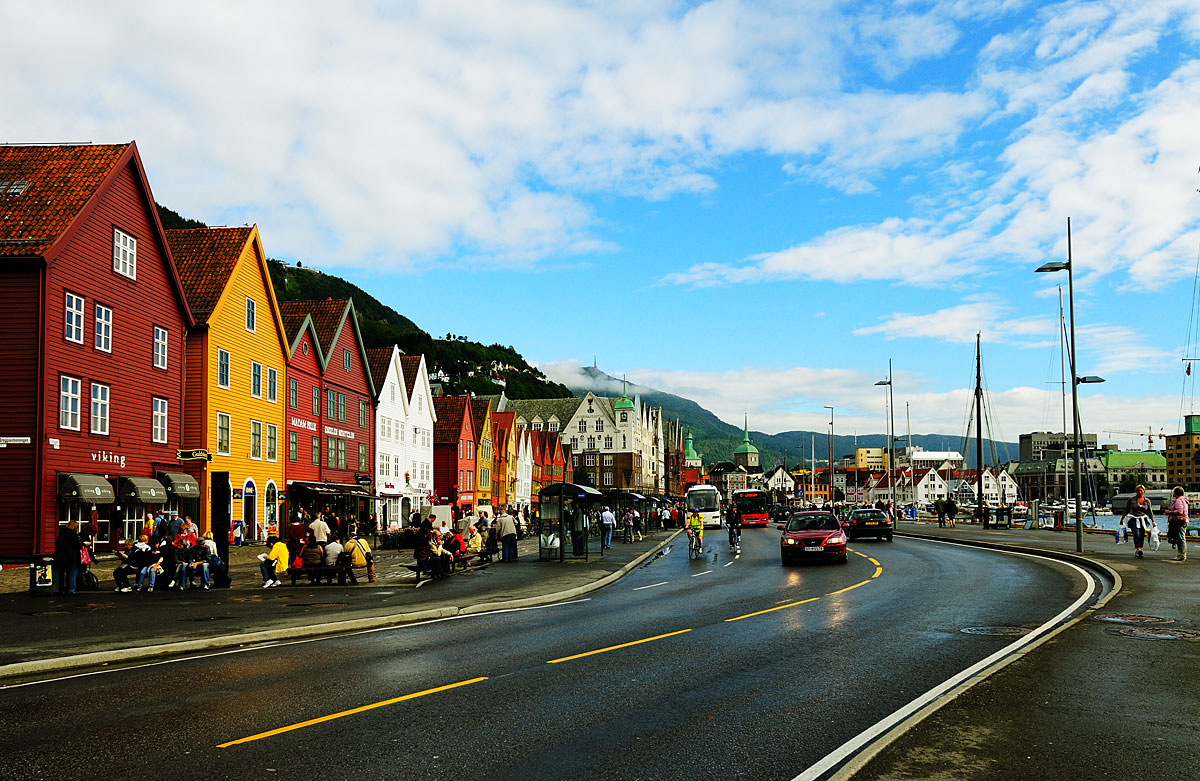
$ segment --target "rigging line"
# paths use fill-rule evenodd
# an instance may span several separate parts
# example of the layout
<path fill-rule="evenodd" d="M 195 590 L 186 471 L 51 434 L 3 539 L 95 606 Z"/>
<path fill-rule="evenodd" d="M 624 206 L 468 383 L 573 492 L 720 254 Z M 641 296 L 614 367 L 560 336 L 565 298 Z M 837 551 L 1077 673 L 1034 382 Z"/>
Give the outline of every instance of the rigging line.
<path fill-rule="evenodd" d="M 1194 274 L 1190 314 L 1185 337 L 1184 358 L 1188 357 L 1193 341 L 1196 336 L 1195 330 L 1197 325 L 1197 310 L 1200 305 L 1200 245 L 1198 245 L 1196 262 Z M 1185 374 L 1182 380 L 1182 385 L 1180 401 L 1179 421 L 1182 425 L 1184 415 L 1183 411 L 1185 396 L 1189 401 L 1188 409 L 1190 414 L 1194 412 L 1195 376 Z M 1189 380 L 1191 384 L 1190 394 L 1188 390 Z"/>

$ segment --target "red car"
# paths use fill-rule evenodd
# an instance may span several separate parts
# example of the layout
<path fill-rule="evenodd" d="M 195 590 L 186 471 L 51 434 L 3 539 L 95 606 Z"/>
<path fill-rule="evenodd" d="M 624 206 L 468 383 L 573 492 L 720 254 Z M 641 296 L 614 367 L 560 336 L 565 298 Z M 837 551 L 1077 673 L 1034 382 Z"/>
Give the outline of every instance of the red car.
<path fill-rule="evenodd" d="M 794 513 L 790 516 L 786 524 L 782 524 L 778 527 L 783 532 L 780 540 L 782 565 L 787 565 L 803 559 L 833 559 L 841 563 L 847 563 L 847 539 L 836 516 L 826 511 L 807 511 Z"/>

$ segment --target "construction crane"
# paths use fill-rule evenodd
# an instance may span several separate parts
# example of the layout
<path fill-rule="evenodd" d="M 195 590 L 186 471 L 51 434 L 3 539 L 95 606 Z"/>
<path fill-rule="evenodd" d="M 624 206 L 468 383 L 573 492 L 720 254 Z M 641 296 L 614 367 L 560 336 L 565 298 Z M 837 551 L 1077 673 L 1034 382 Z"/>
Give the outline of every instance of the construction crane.
<path fill-rule="evenodd" d="M 1126 430 L 1105 430 L 1104 433 L 1123 434 L 1139 436 L 1146 436 L 1148 440 L 1148 445 L 1147 450 L 1154 451 L 1154 441 L 1155 437 L 1164 438 L 1167 436 L 1161 430 L 1157 433 L 1153 432 L 1152 426 L 1148 426 L 1146 432 Z"/>

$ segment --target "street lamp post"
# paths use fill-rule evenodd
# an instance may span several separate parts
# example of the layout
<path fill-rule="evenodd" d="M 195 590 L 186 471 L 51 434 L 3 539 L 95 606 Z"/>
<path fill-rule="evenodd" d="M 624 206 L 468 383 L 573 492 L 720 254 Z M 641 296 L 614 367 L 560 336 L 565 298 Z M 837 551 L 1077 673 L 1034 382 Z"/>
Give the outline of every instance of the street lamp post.
<path fill-rule="evenodd" d="M 889 358 L 889 368 L 887 380 L 876 381 L 875 386 L 887 386 L 887 392 L 885 399 L 888 415 L 885 426 L 888 430 L 887 436 L 888 444 L 888 467 L 887 471 L 889 488 L 889 495 L 895 500 L 896 496 L 895 483 L 894 436 L 895 431 L 894 426 L 893 374 L 892 367 L 892 359 Z"/>
<path fill-rule="evenodd" d="M 824 407 L 830 410 L 830 425 L 827 449 L 829 468 L 829 490 L 828 488 L 829 503 L 832 505 L 834 498 L 833 444 L 834 422 L 834 405 L 824 405 Z"/>
<path fill-rule="evenodd" d="M 1104 379 L 1093 375 L 1079 376 L 1077 366 L 1073 288 L 1073 262 L 1071 240 L 1070 218 L 1067 218 L 1068 261 L 1050 261 L 1037 268 L 1035 272 L 1056 272 L 1064 270 L 1068 271 L 1068 291 L 1070 322 L 1070 365 L 1072 377 L 1073 437 L 1073 483 L 1075 503 L 1076 539 L 1076 552 L 1082 552 L 1082 494 L 1080 461 L 1081 443 L 1080 422 L 1078 402 L 1078 385 L 1104 382 Z"/>

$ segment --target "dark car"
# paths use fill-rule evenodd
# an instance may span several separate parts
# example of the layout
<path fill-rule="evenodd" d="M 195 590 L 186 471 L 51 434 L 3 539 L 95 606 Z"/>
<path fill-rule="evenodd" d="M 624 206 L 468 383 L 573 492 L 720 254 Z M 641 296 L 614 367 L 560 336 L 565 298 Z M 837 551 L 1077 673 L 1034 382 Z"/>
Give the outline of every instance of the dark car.
<path fill-rule="evenodd" d="M 891 541 L 893 537 L 894 528 L 891 520 L 887 513 L 879 509 L 856 509 L 851 512 L 844 527 L 847 537 L 851 540 L 867 537 L 874 537 Z"/>
<path fill-rule="evenodd" d="M 847 538 L 835 515 L 826 511 L 794 512 L 788 519 L 786 524 L 779 525 L 782 532 L 780 543 L 782 564 L 787 565 L 803 559 L 832 559 L 844 564 L 847 560 Z"/>

